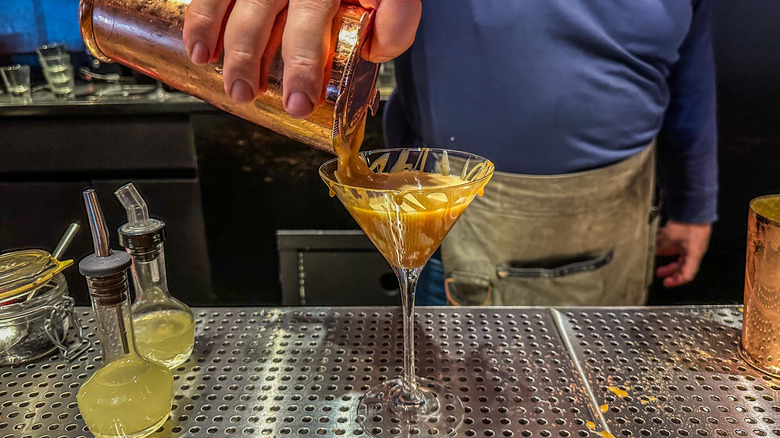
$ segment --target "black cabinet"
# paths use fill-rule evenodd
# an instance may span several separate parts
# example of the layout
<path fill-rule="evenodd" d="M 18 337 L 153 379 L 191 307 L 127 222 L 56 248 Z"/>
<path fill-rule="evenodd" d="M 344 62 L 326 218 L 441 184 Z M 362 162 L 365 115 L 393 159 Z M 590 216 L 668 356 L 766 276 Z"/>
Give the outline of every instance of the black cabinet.
<path fill-rule="evenodd" d="M 373 244 L 361 230 L 278 230 L 276 234 L 279 255 L 283 305 L 334 306 L 344 305 L 355 306 L 397 306 L 400 302 L 400 290 L 396 276 L 384 257 L 377 251 Z"/>
<path fill-rule="evenodd" d="M 129 181 L 134 182 L 146 200 L 152 216 L 167 222 L 166 256 L 170 289 L 174 295 L 193 305 L 208 305 L 216 302 L 212 289 L 196 155 L 190 118 L 192 103 L 179 106 L 174 104 L 96 105 L 74 103 L 70 105 L 6 109 L 0 120 L 0 187 L 0 252 L 24 248 L 41 248 L 51 251 L 70 221 L 81 221 L 83 228 L 65 255 L 77 261 L 93 251 L 81 191 L 89 186 L 95 188 L 103 208 L 113 248 L 119 248 L 116 229 L 126 221 L 124 210 L 113 195 L 114 189 Z M 79 304 L 89 304 L 85 282 L 75 266 L 66 271 L 70 291 Z"/>

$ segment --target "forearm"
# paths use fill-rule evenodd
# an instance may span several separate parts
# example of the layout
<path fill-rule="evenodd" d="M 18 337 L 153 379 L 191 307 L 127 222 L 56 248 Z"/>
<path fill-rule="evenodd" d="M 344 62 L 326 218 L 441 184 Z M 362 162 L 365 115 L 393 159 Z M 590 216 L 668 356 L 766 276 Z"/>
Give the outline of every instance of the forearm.
<path fill-rule="evenodd" d="M 682 223 L 711 223 L 717 219 L 717 195 L 718 189 L 716 95 L 710 19 L 712 0 L 700 0 L 694 5 L 693 18 L 688 35 L 679 50 L 680 58 L 673 68 L 668 79 L 670 100 L 659 136 L 659 159 L 662 181 L 662 195 L 663 211 L 668 218 Z"/>

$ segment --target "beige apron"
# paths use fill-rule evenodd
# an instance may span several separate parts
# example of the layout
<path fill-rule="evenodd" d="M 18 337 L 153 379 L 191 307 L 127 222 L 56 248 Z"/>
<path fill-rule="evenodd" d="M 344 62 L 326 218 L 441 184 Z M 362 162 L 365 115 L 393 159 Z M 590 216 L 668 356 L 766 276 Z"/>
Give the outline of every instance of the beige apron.
<path fill-rule="evenodd" d="M 655 166 L 653 145 L 621 162 L 595 170 L 567 175 L 535 176 L 497 172 L 486 187 L 484 196 L 475 198 L 444 241 L 442 247 L 448 303 L 458 305 L 478 305 L 482 304 L 536 306 L 567 305 L 645 305 L 653 268 L 656 223 L 652 206 Z"/>

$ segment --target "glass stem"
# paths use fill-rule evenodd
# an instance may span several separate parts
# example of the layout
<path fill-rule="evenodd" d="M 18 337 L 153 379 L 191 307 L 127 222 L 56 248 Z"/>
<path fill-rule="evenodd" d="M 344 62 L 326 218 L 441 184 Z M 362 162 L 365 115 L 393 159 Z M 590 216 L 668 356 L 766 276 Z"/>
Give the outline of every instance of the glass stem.
<path fill-rule="evenodd" d="M 403 365 L 404 370 L 402 379 L 403 383 L 404 398 L 409 402 L 413 403 L 419 398 L 416 397 L 417 387 L 417 382 L 415 373 L 414 352 L 414 309 L 415 293 L 419 277 L 422 267 L 412 269 L 394 268 L 396 274 L 399 282 L 402 301 L 403 321 L 404 350 Z"/>

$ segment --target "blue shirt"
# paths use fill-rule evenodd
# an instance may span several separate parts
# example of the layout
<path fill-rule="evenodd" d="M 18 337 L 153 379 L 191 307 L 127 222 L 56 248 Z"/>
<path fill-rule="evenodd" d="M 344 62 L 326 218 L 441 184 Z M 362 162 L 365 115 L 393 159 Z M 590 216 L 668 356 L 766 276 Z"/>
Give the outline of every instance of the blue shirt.
<path fill-rule="evenodd" d="M 710 27 L 712 0 L 423 0 L 423 15 L 413 46 L 395 62 L 398 87 L 387 107 L 385 116 L 387 143 L 392 146 L 416 144 L 465 150 L 489 157 L 501 171 L 540 175 L 562 174 L 603 167 L 634 155 L 657 138 L 664 208 L 668 218 L 683 222 L 706 223 L 716 220 L 717 176 L 715 79 Z"/>

